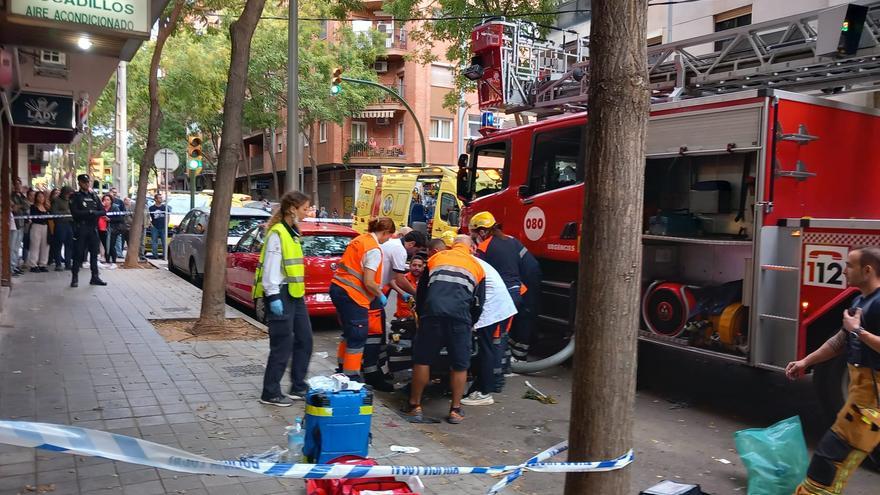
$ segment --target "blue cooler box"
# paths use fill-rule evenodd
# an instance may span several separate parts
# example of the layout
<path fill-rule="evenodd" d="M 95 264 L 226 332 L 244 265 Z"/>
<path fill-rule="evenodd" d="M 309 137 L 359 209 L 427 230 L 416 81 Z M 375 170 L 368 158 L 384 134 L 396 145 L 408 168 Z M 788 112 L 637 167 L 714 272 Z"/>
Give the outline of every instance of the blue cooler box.
<path fill-rule="evenodd" d="M 307 461 L 313 463 L 325 463 L 337 457 L 345 455 L 354 455 L 366 458 L 368 454 L 373 399 L 372 392 L 363 388 L 357 391 L 344 390 L 335 392 L 311 390 L 306 394 L 304 455 Z"/>

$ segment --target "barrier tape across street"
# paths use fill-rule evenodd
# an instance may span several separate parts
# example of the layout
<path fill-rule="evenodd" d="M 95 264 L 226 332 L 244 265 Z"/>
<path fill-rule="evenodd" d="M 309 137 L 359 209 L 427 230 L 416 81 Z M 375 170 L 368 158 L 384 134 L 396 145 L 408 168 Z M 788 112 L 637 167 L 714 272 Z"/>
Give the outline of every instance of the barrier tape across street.
<path fill-rule="evenodd" d="M 17 421 L 0 421 L 0 443 L 94 457 L 98 457 L 185 473 L 253 477 L 267 476 L 306 479 L 348 479 L 393 476 L 443 476 L 473 474 L 478 475 L 507 475 L 488 490 L 487 494 L 496 494 L 526 471 L 551 473 L 574 472 L 604 472 L 623 468 L 634 461 L 633 450 L 615 459 L 591 462 L 544 462 L 549 458 L 567 450 L 567 442 L 562 442 L 520 464 L 479 467 L 453 466 L 363 466 L 336 464 L 304 464 L 277 463 L 243 459 L 219 461 L 171 447 L 127 436 L 73 426 Z"/>

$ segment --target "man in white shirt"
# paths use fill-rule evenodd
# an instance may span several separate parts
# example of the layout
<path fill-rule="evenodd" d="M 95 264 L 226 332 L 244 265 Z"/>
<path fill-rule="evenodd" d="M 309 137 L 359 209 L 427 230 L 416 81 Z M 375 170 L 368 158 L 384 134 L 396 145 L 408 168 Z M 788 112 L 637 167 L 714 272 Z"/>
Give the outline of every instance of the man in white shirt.
<path fill-rule="evenodd" d="M 495 375 L 501 372 L 501 366 L 503 355 L 501 336 L 509 330 L 511 319 L 517 312 L 515 305 L 503 280 L 500 275 L 493 267 L 483 260 L 476 258 L 485 271 L 486 295 L 482 312 L 474 327 L 477 335 L 478 351 L 476 366 L 472 365 L 475 378 L 471 393 L 462 399 L 462 404 L 467 406 L 490 405 L 494 403 L 494 399 L 491 395 L 495 388 Z"/>
<path fill-rule="evenodd" d="M 418 231 L 410 231 L 401 237 L 391 239 L 380 245 L 382 253 L 382 281 L 383 291 L 387 296 L 393 288 L 407 300 L 415 294 L 416 288 L 404 277 L 408 271 L 407 262 L 408 256 L 425 247 L 427 241 L 425 235 Z M 384 308 L 370 308 L 370 330 L 364 350 L 363 365 L 362 369 L 366 383 L 381 391 L 389 391 L 394 390 L 391 382 L 390 370 L 387 363 L 387 352 L 386 317 Z"/>

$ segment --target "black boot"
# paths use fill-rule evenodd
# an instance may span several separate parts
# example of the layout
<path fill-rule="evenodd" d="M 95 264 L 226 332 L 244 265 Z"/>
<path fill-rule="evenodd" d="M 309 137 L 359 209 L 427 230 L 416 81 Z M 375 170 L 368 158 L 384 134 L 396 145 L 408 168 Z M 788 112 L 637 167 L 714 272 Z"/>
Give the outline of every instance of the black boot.
<path fill-rule="evenodd" d="M 108 284 L 102 280 L 97 276 L 93 276 L 90 281 L 90 285 L 105 286 Z"/>
<path fill-rule="evenodd" d="M 71 284 L 70 282 L 70 287 L 74 288 L 78 287 L 78 274 L 74 272 L 72 275 Z"/>

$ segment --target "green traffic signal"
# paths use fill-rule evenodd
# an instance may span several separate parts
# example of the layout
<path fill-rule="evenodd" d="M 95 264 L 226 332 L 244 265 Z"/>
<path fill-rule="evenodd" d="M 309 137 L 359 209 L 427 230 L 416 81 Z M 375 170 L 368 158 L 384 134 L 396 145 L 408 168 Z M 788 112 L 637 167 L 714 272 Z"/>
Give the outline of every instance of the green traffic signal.
<path fill-rule="evenodd" d="M 190 170 L 194 170 L 198 169 L 201 165 L 201 162 L 198 160 L 190 160 L 188 163 L 188 167 Z"/>
<path fill-rule="evenodd" d="M 334 96 L 339 95 L 337 94 L 341 93 L 342 89 L 340 85 L 331 85 L 330 90 L 331 95 Z"/>

